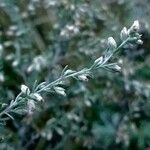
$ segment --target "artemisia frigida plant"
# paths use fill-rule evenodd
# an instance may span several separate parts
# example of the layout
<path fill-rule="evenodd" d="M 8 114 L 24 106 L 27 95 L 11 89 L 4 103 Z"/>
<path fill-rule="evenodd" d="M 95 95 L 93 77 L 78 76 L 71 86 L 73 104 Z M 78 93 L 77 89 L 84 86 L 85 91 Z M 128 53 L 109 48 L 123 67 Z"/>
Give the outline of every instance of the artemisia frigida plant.
<path fill-rule="evenodd" d="M 138 44 L 142 44 L 141 36 L 139 33 L 139 28 L 140 26 L 138 20 L 134 21 L 134 22 L 128 30 L 125 26 L 121 31 L 120 34 L 121 43 L 117 44 L 113 37 L 109 37 L 107 41 L 107 48 L 104 54 L 96 59 L 91 66 L 83 68 L 84 69 L 78 70 L 73 70 L 68 67 L 69 65 L 64 68 L 59 78 L 49 83 L 45 82 L 39 83 L 35 82 L 31 90 L 27 85 L 21 85 L 20 92 L 16 97 L 16 98 L 11 100 L 9 104 L 3 103 L 1 104 L 0 113 L 0 122 L 3 126 L 5 122 L 10 119 L 15 119 L 15 113 L 23 113 L 32 114 L 36 108 L 36 104 L 42 105 L 42 103 L 44 100 L 43 94 L 45 93 L 52 92 L 63 96 L 67 96 L 66 95 L 65 89 L 60 85 L 65 84 L 65 81 L 71 79 L 69 78 L 74 78 L 78 80 L 84 81 L 88 81 L 90 77 L 93 77 L 96 71 L 100 69 L 104 69 L 116 71 L 121 71 L 121 67 L 119 66 L 117 62 L 110 62 L 111 59 L 119 52 L 121 48 L 130 43 Z"/>

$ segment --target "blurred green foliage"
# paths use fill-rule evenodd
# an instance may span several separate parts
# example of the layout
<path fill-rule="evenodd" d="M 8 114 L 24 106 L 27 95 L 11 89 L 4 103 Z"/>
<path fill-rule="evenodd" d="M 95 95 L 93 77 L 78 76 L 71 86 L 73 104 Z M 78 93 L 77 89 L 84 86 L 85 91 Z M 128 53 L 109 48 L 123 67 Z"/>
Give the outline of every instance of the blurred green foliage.
<path fill-rule="evenodd" d="M 105 70 L 99 70 L 95 78 L 86 83 L 72 80 L 65 86 L 67 93 L 67 97 L 63 97 L 52 94 L 46 94 L 44 97 L 45 100 L 34 113 L 33 115 L 25 115 L 16 114 L 13 120 L 7 121 L 5 126 L 0 126 L 0 149 L 9 150 L 35 149 L 39 150 L 60 149 L 70 150 L 89 149 L 95 150 L 100 149 L 133 149 L 146 150 L 150 149 L 150 64 L 149 66 L 150 58 L 149 52 L 150 46 L 150 0 L 91 0 L 0 0 L 0 45 L 4 48 L 3 57 L 0 56 L 0 95 L 1 103 L 9 103 L 19 92 L 22 83 L 31 87 L 36 79 L 38 82 L 45 81 L 52 81 L 58 78 L 65 65 L 69 65 L 70 68 L 79 70 L 85 66 L 89 66 L 93 60 L 103 54 L 106 47 L 106 41 L 107 37 L 112 36 L 119 40 L 119 33 L 123 26 L 129 26 L 133 21 L 138 19 L 140 21 L 142 38 L 144 44 L 139 46 L 131 46 L 124 47 L 118 57 L 120 63 L 122 63 L 122 69 L 121 73 L 109 72 Z"/>

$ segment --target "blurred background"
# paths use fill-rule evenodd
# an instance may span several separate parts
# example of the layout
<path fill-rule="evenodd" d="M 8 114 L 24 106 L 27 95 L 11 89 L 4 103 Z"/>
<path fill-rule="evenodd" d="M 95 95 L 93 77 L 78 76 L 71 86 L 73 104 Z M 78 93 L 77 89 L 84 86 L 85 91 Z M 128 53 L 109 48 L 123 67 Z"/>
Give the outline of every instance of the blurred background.
<path fill-rule="evenodd" d="M 85 83 L 71 79 L 65 85 L 67 96 L 63 97 L 51 93 L 44 96 L 45 100 L 31 116 L 24 114 L 15 114 L 15 120 L 7 121 L 6 126 L 0 126 L 0 149 L 9 150 L 22 150 L 27 149 L 48 150 L 52 149 L 69 150 L 92 149 L 90 150 L 125 149 L 129 149 L 146 150 L 150 149 L 150 51 L 150 0 L 44 0 L 0 0 L 0 96 L 1 102 L 9 103 L 20 91 L 20 85 L 24 84 L 32 87 L 36 79 L 39 82 L 45 81 L 50 82 L 58 78 L 63 68 L 67 65 L 72 69 L 79 70 L 92 64 L 94 60 L 103 54 L 106 48 L 106 41 L 109 36 L 113 36 L 118 43 L 120 42 L 120 31 L 124 26 L 130 27 L 134 20 L 139 20 L 141 28 L 140 32 L 142 35 L 143 45 L 129 45 L 123 48 L 120 54 L 114 58 L 121 64 L 123 70 L 119 73 L 106 71 L 100 69 L 94 78 Z"/>

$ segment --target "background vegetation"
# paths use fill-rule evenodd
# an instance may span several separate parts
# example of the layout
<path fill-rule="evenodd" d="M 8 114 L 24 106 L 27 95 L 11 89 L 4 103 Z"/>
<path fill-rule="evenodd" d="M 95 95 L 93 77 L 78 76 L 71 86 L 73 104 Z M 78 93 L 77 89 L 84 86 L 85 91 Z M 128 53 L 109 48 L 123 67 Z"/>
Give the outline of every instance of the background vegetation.
<path fill-rule="evenodd" d="M 67 0 L 0 0 L 0 96 L 1 110 L 14 99 L 20 91 L 20 87 L 23 83 L 31 89 L 36 80 L 39 83 L 44 81 L 49 82 L 56 80 L 60 75 L 64 67 L 67 65 L 74 70 L 79 70 L 92 64 L 94 60 L 103 54 L 106 48 L 106 41 L 109 36 L 113 36 L 119 43 L 120 30 L 125 26 L 130 27 L 134 20 L 139 20 L 141 27 L 140 33 L 142 34 L 143 45 L 128 45 L 122 48 L 121 53 L 114 58 L 121 64 L 122 68 L 121 72 L 116 72 L 99 69 L 94 78 L 86 82 L 72 79 L 62 86 L 66 89 L 66 96 L 64 97 L 51 92 L 43 95 L 44 102 L 36 103 L 36 110 L 30 114 L 22 109 L 12 112 L 13 118 L 6 121 L 1 120 L 0 133 L 0 149 L 9 150 L 35 149 L 39 150 L 60 149 L 69 150 L 90 149 L 94 150 L 101 149 L 135 149 L 143 150 L 150 149 L 150 57 L 149 53 L 150 45 L 150 0 Z"/>

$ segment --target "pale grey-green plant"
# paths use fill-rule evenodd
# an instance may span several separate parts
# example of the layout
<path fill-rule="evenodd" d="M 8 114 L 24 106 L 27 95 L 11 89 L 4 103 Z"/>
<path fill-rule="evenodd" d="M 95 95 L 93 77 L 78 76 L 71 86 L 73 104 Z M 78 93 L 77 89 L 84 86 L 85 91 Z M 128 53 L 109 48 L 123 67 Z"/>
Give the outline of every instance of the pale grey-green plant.
<path fill-rule="evenodd" d="M 134 44 L 142 44 L 141 35 L 137 32 L 139 32 L 139 22 L 135 20 L 133 24 L 128 30 L 125 26 L 122 30 L 120 34 L 121 43 L 122 44 L 118 45 L 117 44 L 113 37 L 109 37 L 107 43 L 107 48 L 103 56 L 101 56 L 95 60 L 91 66 L 87 68 L 84 68 L 79 71 L 68 69 L 68 66 L 65 67 L 62 72 L 59 78 L 54 81 L 49 83 L 45 82 L 43 82 L 39 84 L 38 85 L 36 81 L 31 91 L 26 85 L 21 85 L 21 91 L 14 100 L 11 100 L 10 104 L 2 104 L 2 108 L 0 114 L 0 122 L 4 122 L 10 118 L 13 119 L 12 113 L 27 113 L 31 115 L 36 108 L 36 107 L 35 103 L 40 102 L 45 100 L 42 96 L 43 93 L 48 92 L 53 92 L 60 95 L 66 96 L 66 94 L 65 90 L 62 86 L 62 84 L 64 84 L 67 79 L 72 78 L 83 81 L 88 81 L 89 77 L 93 77 L 95 71 L 101 68 L 102 69 L 120 71 L 121 69 L 117 62 L 112 63 L 110 60 L 117 52 L 127 44 L 129 43 Z"/>

